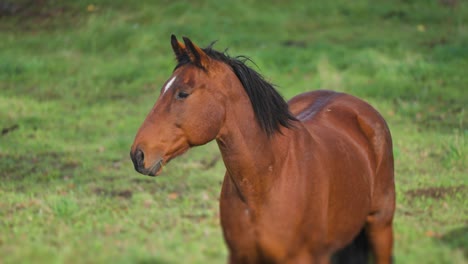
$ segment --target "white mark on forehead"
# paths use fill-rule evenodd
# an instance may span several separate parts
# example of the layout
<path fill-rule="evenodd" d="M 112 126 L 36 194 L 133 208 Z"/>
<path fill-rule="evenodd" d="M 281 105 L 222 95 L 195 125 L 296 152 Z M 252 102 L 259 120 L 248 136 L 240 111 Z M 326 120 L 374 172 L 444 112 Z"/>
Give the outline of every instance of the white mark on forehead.
<path fill-rule="evenodd" d="M 176 78 L 176 76 L 175 76 L 171 78 L 168 82 L 164 88 L 163 93 L 163 94 L 168 90 L 175 80 Z"/>

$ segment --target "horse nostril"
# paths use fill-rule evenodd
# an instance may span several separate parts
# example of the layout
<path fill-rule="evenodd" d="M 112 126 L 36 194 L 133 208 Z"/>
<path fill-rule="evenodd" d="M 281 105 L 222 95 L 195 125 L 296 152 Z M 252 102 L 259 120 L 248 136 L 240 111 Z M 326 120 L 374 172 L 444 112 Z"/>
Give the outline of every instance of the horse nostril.
<path fill-rule="evenodd" d="M 144 155 L 143 151 L 142 151 L 138 148 L 132 153 L 131 154 L 131 158 L 135 168 L 138 171 L 144 167 Z"/>
<path fill-rule="evenodd" d="M 142 151 L 139 149 L 137 149 L 135 153 L 135 159 L 137 163 L 139 166 L 143 166 L 144 159 L 144 155 L 143 151 Z"/>

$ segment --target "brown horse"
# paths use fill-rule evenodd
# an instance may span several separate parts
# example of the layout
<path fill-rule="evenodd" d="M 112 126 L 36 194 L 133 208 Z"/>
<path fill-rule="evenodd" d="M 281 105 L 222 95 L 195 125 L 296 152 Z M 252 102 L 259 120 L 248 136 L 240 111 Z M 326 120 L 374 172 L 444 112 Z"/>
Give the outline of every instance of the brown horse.
<path fill-rule="evenodd" d="M 191 148 L 216 139 L 226 168 L 220 199 L 221 221 L 224 237 L 229 249 L 229 263 L 330 263 L 332 259 L 339 262 L 364 263 L 370 258 L 359 253 L 371 249 L 375 263 L 390 263 L 392 258 L 392 222 L 395 206 L 394 172 L 391 136 L 385 121 L 377 111 L 365 102 L 347 94 L 321 90 L 298 95 L 286 103 L 269 82 L 245 64 L 246 57 L 232 58 L 209 47 L 202 50 L 187 38 L 181 43 L 172 35 L 171 42 L 178 64 L 163 88 L 158 99 L 139 130 L 131 149 L 131 156 L 136 170 L 143 174 L 154 176 L 159 174 L 166 163 Z"/>

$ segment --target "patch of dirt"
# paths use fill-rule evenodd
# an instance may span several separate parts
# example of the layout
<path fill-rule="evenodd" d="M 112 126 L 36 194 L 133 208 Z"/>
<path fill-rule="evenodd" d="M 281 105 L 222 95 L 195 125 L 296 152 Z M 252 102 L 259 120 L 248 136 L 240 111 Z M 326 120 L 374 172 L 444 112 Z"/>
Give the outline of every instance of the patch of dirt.
<path fill-rule="evenodd" d="M 62 26 L 74 21 L 74 18 L 80 13 L 76 10 L 73 10 L 70 4 L 65 1 L 35 0 L 0 0 L 0 19 L 5 20 L 12 19 L 15 24 L 15 30 L 21 29 L 25 30 L 38 29 L 48 29 L 51 27 Z M 8 28 L 8 26 L 2 27 L 2 23 L 0 23 L 0 29 L 4 28 Z M 58 19 L 66 17 L 66 20 Z"/>
<path fill-rule="evenodd" d="M 131 199 L 133 195 L 133 192 L 130 190 L 114 190 L 110 191 L 103 188 L 96 188 L 92 191 L 96 194 L 100 196 L 117 197 L 123 198 L 126 199 Z"/>
<path fill-rule="evenodd" d="M 45 0 L 21 0 L 23 1 L 0 0 L 0 17 L 13 16 L 18 16 L 25 19 L 35 17 L 44 18 L 54 16 L 64 11 L 64 7 L 56 6 L 54 7 Z"/>
<path fill-rule="evenodd" d="M 305 41 L 291 40 L 288 40 L 284 41 L 280 44 L 286 47 L 292 47 L 301 48 L 305 48 L 307 47 L 307 43 Z"/>
<path fill-rule="evenodd" d="M 154 180 L 151 178 L 133 178 L 129 181 L 140 184 L 141 183 L 145 184 L 154 183 Z"/>
<path fill-rule="evenodd" d="M 19 128 L 19 126 L 20 125 L 16 124 L 9 127 L 6 127 L 1 130 L 1 135 L 3 136 L 9 133 L 14 131 L 15 130 Z"/>
<path fill-rule="evenodd" d="M 454 8 L 458 5 L 459 0 L 439 0 L 439 4 L 445 7 Z"/>
<path fill-rule="evenodd" d="M 437 46 L 441 46 L 446 45 L 449 43 L 448 39 L 444 38 L 446 37 L 440 37 L 442 38 L 433 39 L 429 41 L 423 42 L 422 41 L 421 45 L 424 46 L 431 48 L 431 49 Z"/>
<path fill-rule="evenodd" d="M 444 187 L 433 187 L 417 189 L 410 190 L 406 192 L 406 194 L 409 198 L 413 199 L 421 197 L 423 197 L 435 199 L 442 199 L 448 196 L 454 196 L 458 193 L 463 192 L 467 192 L 468 190 L 468 186 L 462 185 L 458 186 Z"/>
<path fill-rule="evenodd" d="M 48 176 L 51 171 L 59 170 L 61 177 L 71 178 L 74 170 L 81 166 L 80 162 L 73 160 L 66 160 L 66 153 L 54 152 L 44 152 L 42 153 L 35 153 L 30 156 L 24 155 L 0 155 L 0 179 L 5 180 L 22 180 L 27 177 L 31 177 L 32 173 L 38 181 L 46 181 L 52 179 Z"/>
<path fill-rule="evenodd" d="M 384 19 L 394 19 L 394 18 L 399 20 L 403 20 L 407 18 L 408 17 L 407 13 L 401 10 L 393 10 L 388 12 L 387 12 L 382 15 L 381 17 Z"/>

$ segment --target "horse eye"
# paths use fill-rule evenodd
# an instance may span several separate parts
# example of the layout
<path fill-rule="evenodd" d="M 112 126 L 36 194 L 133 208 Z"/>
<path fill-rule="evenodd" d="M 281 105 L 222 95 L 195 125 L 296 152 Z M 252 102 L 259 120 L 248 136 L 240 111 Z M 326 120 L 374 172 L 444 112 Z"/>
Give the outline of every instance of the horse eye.
<path fill-rule="evenodd" d="M 176 98 L 179 99 L 183 99 L 187 98 L 190 94 L 186 92 L 183 91 L 179 91 L 177 94 Z"/>

